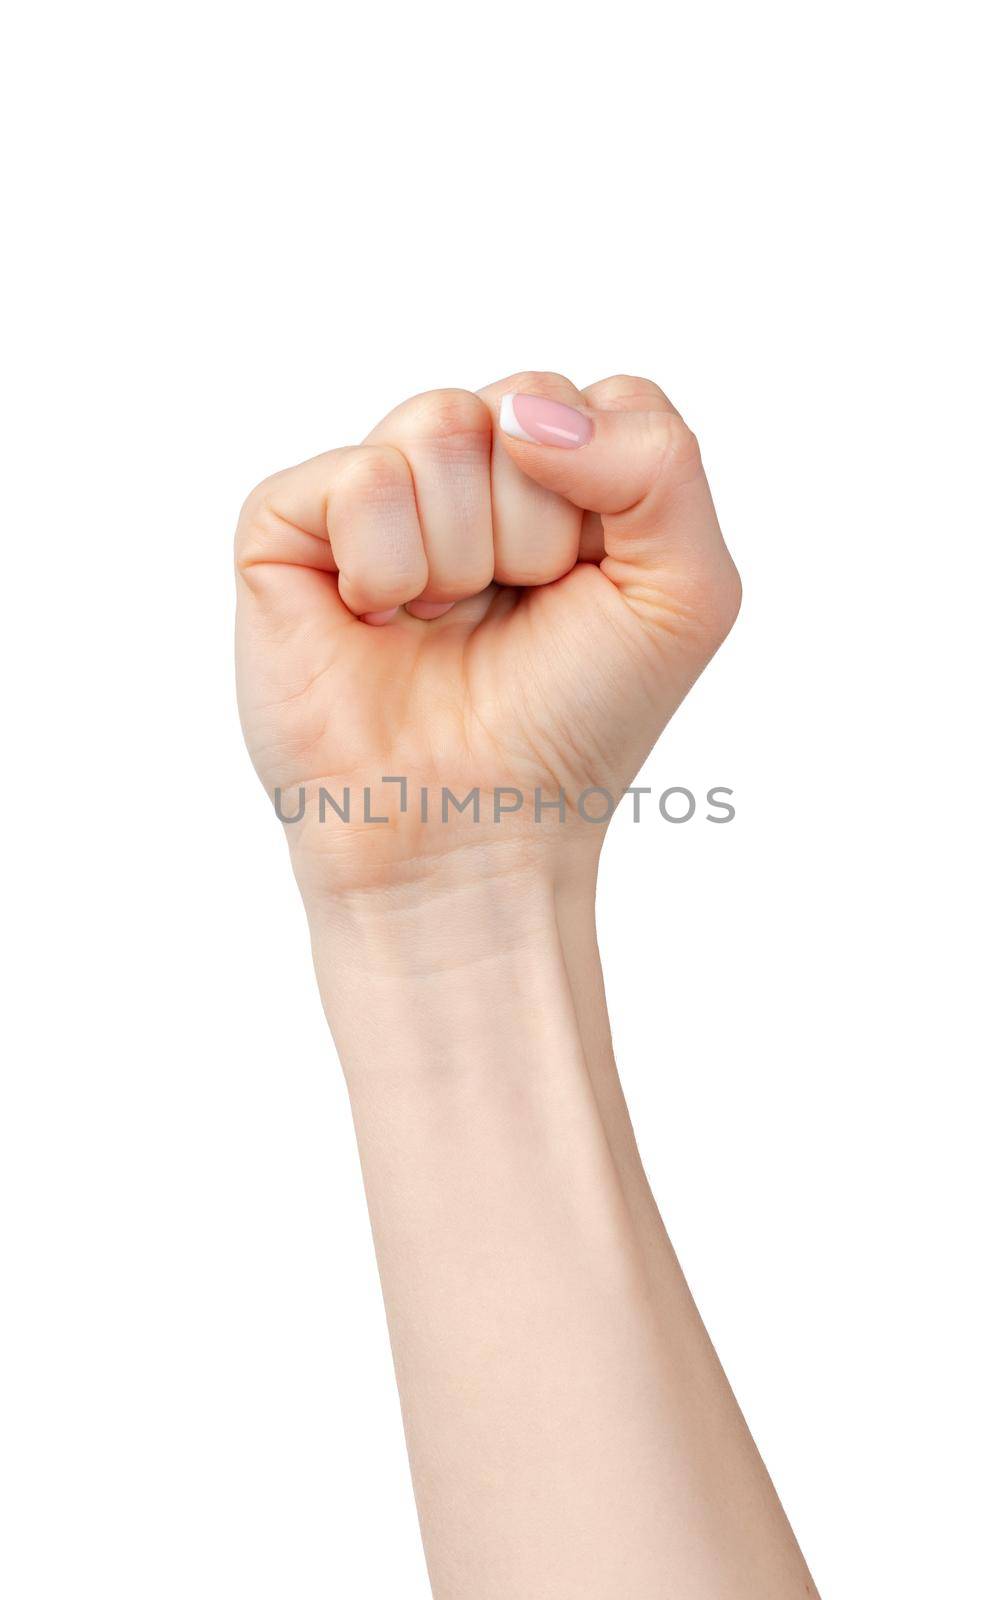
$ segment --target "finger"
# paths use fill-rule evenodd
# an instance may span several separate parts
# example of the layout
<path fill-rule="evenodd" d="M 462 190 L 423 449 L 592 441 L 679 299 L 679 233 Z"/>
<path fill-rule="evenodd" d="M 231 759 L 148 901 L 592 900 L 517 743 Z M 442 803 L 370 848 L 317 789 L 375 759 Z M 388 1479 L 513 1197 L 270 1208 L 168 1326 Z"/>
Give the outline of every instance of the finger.
<path fill-rule="evenodd" d="M 498 447 L 492 457 L 492 483 L 495 579 L 502 584 L 531 586 L 549 583 L 566 573 L 577 561 L 582 519 L 579 510 L 564 498 L 524 474 L 508 452 Z M 568 378 L 554 373 L 521 373 L 491 385 L 479 392 L 497 422 L 505 394 L 517 391 L 532 392 L 572 406 L 581 404 L 582 396 Z"/>
<path fill-rule="evenodd" d="M 375 625 L 391 621 L 398 607 L 416 598 L 427 585 L 428 571 L 410 468 L 400 452 L 386 445 L 364 445 L 339 452 L 329 484 L 327 520 L 341 599 L 354 614 Z"/>
<path fill-rule="evenodd" d="M 645 606 L 656 596 L 712 613 L 715 625 L 737 602 L 737 579 L 718 524 L 695 437 L 675 411 L 568 407 L 538 395 L 509 394 L 500 414 L 504 445 L 523 472 L 583 509 L 601 513 L 606 553 L 601 569 L 634 605 Z"/>
<path fill-rule="evenodd" d="M 269 708 L 300 700 L 332 670 L 338 658 L 342 630 L 357 625 L 339 596 L 337 574 L 327 526 L 328 497 L 340 451 L 333 451 L 263 480 L 247 497 L 240 514 L 235 543 L 237 578 L 237 672 L 243 711 L 259 710 L 267 723 Z"/>
<path fill-rule="evenodd" d="M 620 374 L 605 378 L 588 386 L 581 391 L 581 401 L 586 408 L 601 410 L 664 410 L 678 414 L 675 407 L 661 388 L 650 379 Z M 593 511 L 587 511 L 583 518 L 578 557 L 580 561 L 599 563 L 606 554 L 601 516 Z"/>
<path fill-rule="evenodd" d="M 338 595 L 335 565 L 327 527 L 327 492 L 338 451 L 333 451 L 264 479 L 248 496 L 240 512 L 235 541 L 235 562 L 238 580 L 238 600 L 244 617 L 253 617 L 255 628 L 287 638 L 291 633 L 312 635 L 321 645 L 325 630 L 349 619 Z"/>
<path fill-rule="evenodd" d="M 406 459 L 412 479 L 427 566 L 426 581 L 413 614 L 443 614 L 436 608 L 479 593 L 490 584 L 493 574 L 493 548 L 490 489 L 491 417 L 481 399 L 463 390 L 439 390 L 420 395 L 397 407 L 369 436 L 368 444 L 390 445 Z"/>

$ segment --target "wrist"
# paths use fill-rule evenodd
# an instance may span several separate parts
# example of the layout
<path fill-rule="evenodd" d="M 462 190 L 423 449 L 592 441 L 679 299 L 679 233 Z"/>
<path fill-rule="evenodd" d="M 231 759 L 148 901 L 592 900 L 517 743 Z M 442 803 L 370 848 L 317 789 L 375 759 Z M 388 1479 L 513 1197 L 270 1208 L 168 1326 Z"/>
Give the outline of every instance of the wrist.
<path fill-rule="evenodd" d="M 319 988 L 359 1125 L 400 1116 L 407 1106 L 407 1120 L 467 1117 L 485 1125 L 531 1105 L 539 1136 L 563 1138 L 569 1122 L 600 1128 L 627 1205 L 646 1238 L 659 1235 L 614 1062 L 595 926 L 595 887 L 599 849 L 530 855 L 496 845 L 453 853 L 433 869 L 409 870 L 381 889 L 315 896 L 307 901 Z"/>
<path fill-rule="evenodd" d="M 472 881 L 563 884 L 593 876 L 606 829 L 604 819 L 582 820 L 564 792 L 522 780 L 521 788 L 470 784 L 466 776 L 435 784 L 404 776 L 375 779 L 369 774 L 348 774 L 348 780 L 316 780 L 272 793 L 276 812 L 283 823 L 293 866 L 311 924 L 363 922 L 368 929 L 395 918 L 401 909 L 409 916 L 425 902 L 465 892 Z"/>
<path fill-rule="evenodd" d="M 593 923 L 598 848 L 540 849 L 518 839 L 485 844 L 469 843 L 440 855 L 409 858 L 374 882 L 334 890 L 304 874 L 299 875 L 322 991 L 341 973 L 420 979 L 489 964 L 494 956 L 533 945 L 563 928 L 570 914 Z"/>
<path fill-rule="evenodd" d="M 530 1033 L 538 1026 L 566 1049 L 576 1049 L 578 1028 L 568 971 L 578 946 L 593 942 L 595 862 L 505 860 L 494 846 L 475 861 L 448 859 L 433 873 L 408 874 L 382 889 L 315 897 L 307 905 L 316 970 L 323 1003 L 346 1074 L 407 1063 L 439 1072 L 452 1060 L 466 1064 L 525 1048 L 514 1036 L 519 1027 Z"/>

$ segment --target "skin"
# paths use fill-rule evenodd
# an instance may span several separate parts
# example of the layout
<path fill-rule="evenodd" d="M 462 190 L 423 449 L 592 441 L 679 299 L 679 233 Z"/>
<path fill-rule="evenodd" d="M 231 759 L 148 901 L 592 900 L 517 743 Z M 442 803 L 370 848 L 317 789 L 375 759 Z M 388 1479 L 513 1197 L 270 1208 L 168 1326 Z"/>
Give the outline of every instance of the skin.
<path fill-rule="evenodd" d="M 601 786 L 618 798 L 737 616 L 741 588 L 718 525 L 695 438 L 661 390 L 648 380 L 617 376 L 580 391 L 561 375 L 522 372 L 480 392 L 435 391 L 399 405 L 364 441 L 266 479 L 245 502 L 237 535 L 239 697 L 247 744 L 263 784 L 303 818 L 285 830 L 311 929 L 319 985 L 350 1092 L 432 1588 L 437 1600 L 778 1600 L 817 1592 L 692 1301 L 643 1173 L 613 1058 L 594 924 L 595 877 L 605 828 L 547 810 L 535 824 L 530 801 Z M 512 439 L 497 427 L 504 392 L 553 398 L 580 409 L 594 424 L 591 440 L 575 450 Z M 460 796 L 479 786 L 486 813 L 439 816 L 441 786 Z M 491 822 L 491 794 L 514 785 L 531 797 L 522 812 Z M 319 790 L 351 793 L 352 821 L 318 820 Z M 408 777 L 406 813 L 380 785 L 384 774 Z M 365 785 L 387 823 L 359 822 Z M 422 784 L 433 796 L 425 822 L 414 800 Z"/>

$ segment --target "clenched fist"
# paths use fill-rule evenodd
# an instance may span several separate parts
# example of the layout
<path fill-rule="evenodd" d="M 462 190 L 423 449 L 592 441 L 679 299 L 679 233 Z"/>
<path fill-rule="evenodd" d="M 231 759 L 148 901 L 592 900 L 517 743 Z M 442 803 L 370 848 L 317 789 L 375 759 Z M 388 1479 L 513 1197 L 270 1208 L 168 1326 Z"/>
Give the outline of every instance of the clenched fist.
<path fill-rule="evenodd" d="M 423 877 L 451 853 L 471 846 L 561 853 L 594 846 L 603 829 L 581 823 L 574 802 L 587 789 L 603 789 L 619 798 L 667 721 L 728 631 L 739 607 L 740 583 L 720 532 L 695 438 L 665 394 L 651 381 L 619 375 L 580 390 L 558 374 L 522 373 L 475 393 L 448 389 L 419 395 L 394 409 L 359 445 L 340 448 L 267 479 L 247 498 L 237 533 L 239 695 L 244 732 L 255 766 L 269 793 L 278 791 L 305 897 Z M 442 789 L 461 798 L 479 789 L 479 821 L 470 807 L 442 821 Z M 406 810 L 401 784 L 385 789 L 384 776 L 407 779 Z M 338 803 L 320 820 L 321 790 Z M 564 827 L 556 805 L 562 791 L 568 799 Z"/>

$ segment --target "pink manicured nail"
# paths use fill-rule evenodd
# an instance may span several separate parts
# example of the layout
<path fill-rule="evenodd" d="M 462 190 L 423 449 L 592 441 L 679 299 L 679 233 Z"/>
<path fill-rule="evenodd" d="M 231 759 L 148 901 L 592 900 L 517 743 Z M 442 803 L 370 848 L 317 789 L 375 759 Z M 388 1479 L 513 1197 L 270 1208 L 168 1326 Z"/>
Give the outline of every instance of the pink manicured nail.
<path fill-rule="evenodd" d="M 501 400 L 499 420 L 501 430 L 509 436 L 525 441 L 550 445 L 565 449 L 575 449 L 587 444 L 592 437 L 594 426 L 591 419 L 573 407 L 542 397 L 523 394 L 505 394 Z"/>
<path fill-rule="evenodd" d="M 381 626 L 390 622 L 395 618 L 398 608 L 394 607 L 385 610 L 372 612 L 362 615 L 361 620 L 368 624 L 375 626 Z"/>
<path fill-rule="evenodd" d="M 433 620 L 443 615 L 451 609 L 455 602 L 435 603 L 417 600 L 408 604 L 407 608 L 411 615 L 420 620 Z"/>

